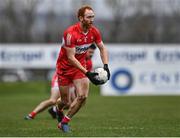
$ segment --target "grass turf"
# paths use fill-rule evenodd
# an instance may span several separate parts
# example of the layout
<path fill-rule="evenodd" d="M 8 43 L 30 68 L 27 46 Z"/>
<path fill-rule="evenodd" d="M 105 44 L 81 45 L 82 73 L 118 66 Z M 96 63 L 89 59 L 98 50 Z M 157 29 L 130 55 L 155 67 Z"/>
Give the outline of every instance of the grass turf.
<path fill-rule="evenodd" d="M 16 137 L 25 136 L 47 136 L 45 137 L 52 136 L 123 136 L 121 137 L 130 136 L 134 136 L 138 137 L 143 136 L 180 136 L 180 96 L 139 96 L 131 97 L 133 96 L 113 97 L 103 97 L 99 95 L 99 88 L 95 86 L 91 86 L 90 90 L 90 94 L 86 105 L 72 120 L 70 124 L 72 131 L 71 133 L 65 134 L 57 129 L 57 124 L 56 120 L 53 120 L 46 111 L 38 115 L 36 119 L 27 121 L 23 119 L 25 115 L 31 111 L 39 102 L 49 97 L 49 84 L 45 82 L 29 82 L 27 83 L 0 83 L 0 136 L 18 136 Z"/>

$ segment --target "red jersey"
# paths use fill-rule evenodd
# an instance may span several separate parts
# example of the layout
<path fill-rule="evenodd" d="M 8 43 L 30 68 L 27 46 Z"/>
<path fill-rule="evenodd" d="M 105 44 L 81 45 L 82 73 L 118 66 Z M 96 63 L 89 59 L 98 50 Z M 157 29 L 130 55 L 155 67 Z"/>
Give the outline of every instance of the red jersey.
<path fill-rule="evenodd" d="M 78 23 L 76 24 L 71 26 L 66 30 L 65 31 L 63 36 L 63 40 L 61 50 L 59 54 L 59 55 L 56 66 L 58 74 L 59 72 L 60 74 L 61 70 L 67 70 L 70 72 L 74 72 L 72 71 L 78 69 L 76 68 L 72 65 L 71 64 L 68 60 L 65 48 L 64 47 L 74 48 L 75 46 L 75 58 L 80 62 L 82 66 L 86 67 L 86 60 L 85 62 L 86 54 L 87 50 L 91 44 L 95 42 L 97 44 L 101 42 L 102 41 L 101 38 L 99 30 L 96 27 L 92 26 L 86 34 L 84 33 L 83 32 L 80 26 L 80 23 Z"/>

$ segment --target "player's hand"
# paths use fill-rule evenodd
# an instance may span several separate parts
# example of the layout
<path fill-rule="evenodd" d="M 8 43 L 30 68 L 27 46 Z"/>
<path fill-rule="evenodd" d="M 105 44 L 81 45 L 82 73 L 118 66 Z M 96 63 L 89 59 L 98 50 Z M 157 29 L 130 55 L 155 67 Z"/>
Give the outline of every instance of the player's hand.
<path fill-rule="evenodd" d="M 106 70 L 108 75 L 108 81 L 110 78 L 110 71 L 108 67 L 108 64 L 104 64 L 104 70 Z"/>
<path fill-rule="evenodd" d="M 93 84 L 98 85 L 102 84 L 103 83 L 95 78 L 96 76 L 97 75 L 99 74 L 94 72 L 89 72 L 89 71 L 85 74 Z"/>

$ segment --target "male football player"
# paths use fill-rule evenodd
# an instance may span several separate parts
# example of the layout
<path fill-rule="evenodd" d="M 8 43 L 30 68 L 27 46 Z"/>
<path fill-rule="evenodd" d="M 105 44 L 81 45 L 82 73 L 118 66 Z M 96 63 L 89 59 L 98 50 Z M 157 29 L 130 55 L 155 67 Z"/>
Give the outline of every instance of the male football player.
<path fill-rule="evenodd" d="M 31 112 L 24 118 L 27 120 L 34 119 L 36 115 L 44 110 L 49 107 L 56 104 L 57 101 L 60 96 L 59 86 L 58 85 L 58 81 L 57 72 L 55 72 L 52 78 L 51 85 L 51 95 L 49 99 L 43 101 Z M 88 71 L 91 71 L 92 69 L 92 63 L 91 59 L 93 55 L 96 48 L 96 47 L 93 43 L 88 49 L 87 53 L 86 54 L 86 67 Z M 71 83 L 69 86 L 69 104 L 71 104 L 75 98 L 76 96 L 75 90 L 73 85 Z M 51 114 L 53 118 L 56 118 L 56 109 L 55 107 L 48 110 L 50 114 Z"/>
<path fill-rule="evenodd" d="M 88 71 L 92 71 L 93 66 L 92 61 L 91 59 L 94 54 L 94 53 L 96 49 L 96 48 L 95 44 L 92 44 L 88 49 L 87 53 L 86 54 L 86 68 Z M 76 97 L 78 95 L 76 95 L 74 86 L 72 85 L 73 86 L 69 88 L 69 105 L 71 104 Z M 56 106 L 54 106 L 52 107 L 47 111 L 51 114 L 52 118 L 56 118 Z M 61 98 L 60 98 L 56 101 L 60 102 L 61 100 Z M 61 117 L 63 114 L 60 114 Z"/>
<path fill-rule="evenodd" d="M 100 51 L 101 59 L 104 65 L 104 69 L 107 71 L 108 75 L 108 80 L 110 77 L 110 72 L 108 68 L 108 54 L 106 49 L 102 41 L 101 36 L 99 31 L 93 24 L 94 19 L 95 15 L 93 9 L 89 6 L 83 6 L 78 10 L 78 14 L 77 14 L 79 22 L 78 23 L 71 26 L 66 29 L 63 36 L 63 42 L 62 46 L 57 62 L 56 68 L 58 76 L 58 82 L 61 94 L 61 101 L 58 105 L 58 113 L 62 112 L 64 107 L 69 106 L 68 99 L 68 95 L 69 95 L 68 91 L 69 87 L 68 87 L 72 82 L 75 87 L 75 90 L 77 94 L 77 96 L 71 104 L 66 114 L 62 119 L 58 126 L 63 132 L 69 132 L 70 130 L 68 124 L 74 115 L 78 112 L 81 107 L 85 102 L 87 97 L 88 97 L 89 85 L 89 79 L 93 84 L 98 85 L 102 83 L 96 79 L 96 75 L 98 75 L 97 73 L 88 71 L 86 68 L 86 64 L 85 57 L 88 48 L 92 43 L 96 43 L 96 44 Z"/>

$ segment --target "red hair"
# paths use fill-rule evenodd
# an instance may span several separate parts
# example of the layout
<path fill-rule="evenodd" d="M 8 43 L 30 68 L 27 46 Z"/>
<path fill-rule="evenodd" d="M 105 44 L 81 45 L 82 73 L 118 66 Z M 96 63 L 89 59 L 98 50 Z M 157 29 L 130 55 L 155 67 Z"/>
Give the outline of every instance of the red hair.
<path fill-rule="evenodd" d="M 84 17 L 84 14 L 86 9 L 91 10 L 93 11 L 92 7 L 88 5 L 86 5 L 82 6 L 78 11 L 77 14 L 78 20 L 80 16 L 83 17 Z"/>

